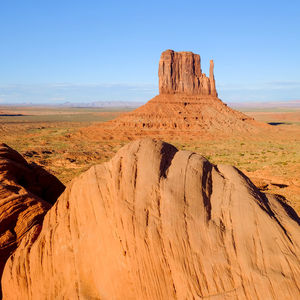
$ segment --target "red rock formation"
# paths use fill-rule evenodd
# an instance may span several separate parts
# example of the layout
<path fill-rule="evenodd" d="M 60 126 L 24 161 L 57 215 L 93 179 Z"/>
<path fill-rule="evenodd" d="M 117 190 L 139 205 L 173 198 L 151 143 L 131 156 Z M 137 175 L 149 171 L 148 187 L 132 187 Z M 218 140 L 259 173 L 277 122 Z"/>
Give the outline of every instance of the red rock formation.
<path fill-rule="evenodd" d="M 28 165 L 23 157 L 5 144 L 0 144 L 0 277 L 7 259 L 18 246 L 29 231 L 33 232 L 32 236 L 36 235 L 40 229 L 44 215 L 64 189 L 63 184 L 52 175 L 48 173 L 44 170 L 37 166 Z"/>
<path fill-rule="evenodd" d="M 90 139 L 106 139 L 107 137 L 118 139 L 132 139 L 139 138 L 146 135 L 162 138 L 166 137 L 171 138 L 180 136 L 181 139 L 199 138 L 199 136 L 215 134 L 228 136 L 233 134 L 248 133 L 254 134 L 268 125 L 258 123 L 252 118 L 230 108 L 219 99 L 216 89 L 213 69 L 215 65 L 211 59 L 210 66 L 209 77 L 202 73 L 200 63 L 200 56 L 191 52 L 175 52 L 172 50 L 166 50 L 161 54 L 161 58 L 159 64 L 159 88 L 160 94 L 149 101 L 144 105 L 133 111 L 124 114 L 112 121 L 98 124 L 82 130 L 79 134 Z"/>
<path fill-rule="evenodd" d="M 208 96 L 208 95 L 217 96 L 213 71 L 213 63 L 211 60 L 210 75 L 208 79 L 201 69 L 200 55 L 190 52 L 175 52 L 172 50 L 166 50 L 161 55 L 159 63 L 159 94 L 171 94 L 178 93 L 187 95 L 192 94 Z"/>
<path fill-rule="evenodd" d="M 110 162 L 95 166 L 72 181 L 63 194 L 45 217 L 42 230 L 34 242 L 28 234 L 7 262 L 2 279 L 4 300 L 17 299 L 200 299 L 297 299 L 299 295 L 300 277 L 300 249 L 299 218 L 288 205 L 273 197 L 260 193 L 245 175 L 233 167 L 221 165 L 215 166 L 199 155 L 188 151 L 179 151 L 171 145 L 153 140 L 148 139 L 131 143 L 122 148 Z"/>

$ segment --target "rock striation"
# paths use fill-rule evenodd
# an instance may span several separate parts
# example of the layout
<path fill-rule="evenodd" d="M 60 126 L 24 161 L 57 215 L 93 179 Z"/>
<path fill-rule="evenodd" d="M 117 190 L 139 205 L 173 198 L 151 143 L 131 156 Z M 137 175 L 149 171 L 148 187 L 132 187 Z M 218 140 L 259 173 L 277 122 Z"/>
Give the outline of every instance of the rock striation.
<path fill-rule="evenodd" d="M 4 300 L 15 299 L 165 299 L 297 299 L 299 295 L 300 277 L 300 247 L 299 218 L 291 208 L 279 199 L 260 193 L 247 177 L 234 167 L 222 165 L 215 166 L 200 155 L 187 151 L 179 151 L 171 145 L 152 139 L 134 141 L 122 148 L 111 161 L 93 167 L 72 181 L 58 200 L 45 216 L 42 229 L 37 238 L 33 229 L 26 236 L 6 264 L 2 279 Z"/>
<path fill-rule="evenodd" d="M 159 78 L 159 94 L 172 94 L 176 93 L 185 94 L 192 94 L 208 96 L 208 95 L 217 96 L 213 71 L 214 65 L 212 59 L 210 62 L 210 73 L 208 78 L 202 71 L 200 55 L 189 52 L 176 52 L 172 50 L 166 50 L 161 55 L 158 74 Z"/>
<path fill-rule="evenodd" d="M 22 156 L 14 150 L 4 144 L 0 144 L 0 277 L 5 263 L 8 258 L 18 246 L 29 231 L 34 232 L 33 236 L 37 234 L 41 226 L 44 215 L 50 208 L 64 189 L 64 185 L 56 178 L 38 166 L 28 164 Z"/>

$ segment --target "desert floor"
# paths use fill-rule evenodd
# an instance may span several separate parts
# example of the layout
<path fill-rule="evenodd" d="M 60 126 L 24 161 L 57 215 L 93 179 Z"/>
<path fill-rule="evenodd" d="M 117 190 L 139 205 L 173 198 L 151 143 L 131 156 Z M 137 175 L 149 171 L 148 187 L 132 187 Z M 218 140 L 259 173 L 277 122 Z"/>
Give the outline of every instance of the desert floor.
<path fill-rule="evenodd" d="M 19 152 L 29 161 L 40 165 L 44 167 L 66 184 L 76 176 L 86 170 L 92 165 L 107 161 L 115 154 L 117 150 L 128 142 L 121 139 L 89 139 L 77 134 L 81 129 L 96 123 L 110 120 L 123 113 L 127 109 L 113 108 L 104 109 L 100 108 L 22 107 L 3 106 L 0 109 L 0 142 L 5 143 Z M 249 109 L 245 108 L 243 112 L 259 121 L 269 123 L 273 129 L 271 135 L 257 136 L 238 136 L 223 138 L 217 137 L 201 137 L 192 141 L 182 141 L 167 137 L 163 139 L 173 144 L 179 149 L 190 150 L 198 153 L 209 159 L 212 163 L 234 165 L 246 174 L 262 191 L 282 195 L 295 210 L 300 214 L 300 109 L 294 108 L 283 109 L 277 108 L 271 109 L 253 108 Z"/>

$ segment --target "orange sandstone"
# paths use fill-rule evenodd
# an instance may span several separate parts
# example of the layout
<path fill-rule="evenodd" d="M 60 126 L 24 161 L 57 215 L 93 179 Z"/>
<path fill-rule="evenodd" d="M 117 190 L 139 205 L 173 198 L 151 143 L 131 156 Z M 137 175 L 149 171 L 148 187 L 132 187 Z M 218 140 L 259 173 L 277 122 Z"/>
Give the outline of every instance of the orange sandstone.
<path fill-rule="evenodd" d="M 32 232 L 32 236 L 36 236 L 40 230 L 44 215 L 62 192 L 64 188 L 63 184 L 52 175 L 39 167 L 34 165 L 29 165 L 23 157 L 5 144 L 0 144 L 0 277 L 5 264 L 8 258 L 18 246 L 30 230 Z"/>
<path fill-rule="evenodd" d="M 215 166 L 200 155 L 187 151 L 178 151 L 174 146 L 155 140 L 145 139 L 130 143 L 120 150 L 110 162 L 95 166 L 73 180 L 56 203 L 47 213 L 39 236 L 33 240 L 28 233 L 6 264 L 2 280 L 4 299 L 179 299 L 298 299 L 300 284 L 300 247 L 299 218 L 291 208 L 279 199 L 259 192 L 247 177 L 234 167 L 222 165 Z"/>

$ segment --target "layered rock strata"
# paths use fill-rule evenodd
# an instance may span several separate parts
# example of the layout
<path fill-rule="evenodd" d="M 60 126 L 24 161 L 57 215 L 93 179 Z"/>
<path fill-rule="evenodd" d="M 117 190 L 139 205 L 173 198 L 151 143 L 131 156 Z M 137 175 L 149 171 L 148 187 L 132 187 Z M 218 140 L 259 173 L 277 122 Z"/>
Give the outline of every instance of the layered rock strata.
<path fill-rule="evenodd" d="M 230 133 L 250 130 L 255 128 L 256 122 L 251 118 L 240 112 L 233 110 L 216 97 L 207 97 L 195 95 L 169 94 L 162 94 L 155 97 L 142 106 L 131 112 L 126 113 L 113 121 L 100 125 L 103 127 L 125 130 L 129 128 L 148 130 L 171 130 L 179 132 L 188 132 L 192 134 L 201 134 L 219 131 L 223 133 Z"/>
<path fill-rule="evenodd" d="M 2 280 L 4 299 L 206 299 L 298 299 L 300 283 L 300 247 L 299 218 L 291 208 L 279 199 L 260 193 L 247 177 L 234 167 L 212 164 L 202 156 L 188 151 L 179 151 L 171 145 L 156 140 L 146 139 L 133 142 L 123 147 L 110 162 L 95 166 L 73 180 L 56 203 L 45 216 L 43 227 L 38 237 L 33 239 L 29 233 L 6 264 Z"/>
<path fill-rule="evenodd" d="M 45 214 L 63 191 L 65 186 L 52 175 L 37 166 L 29 165 L 23 157 L 5 144 L 0 144 L 0 276 L 1 276 L 3 268 L 8 258 L 18 246 L 29 231 L 31 231 L 31 236 L 36 236 L 40 229 Z"/>

